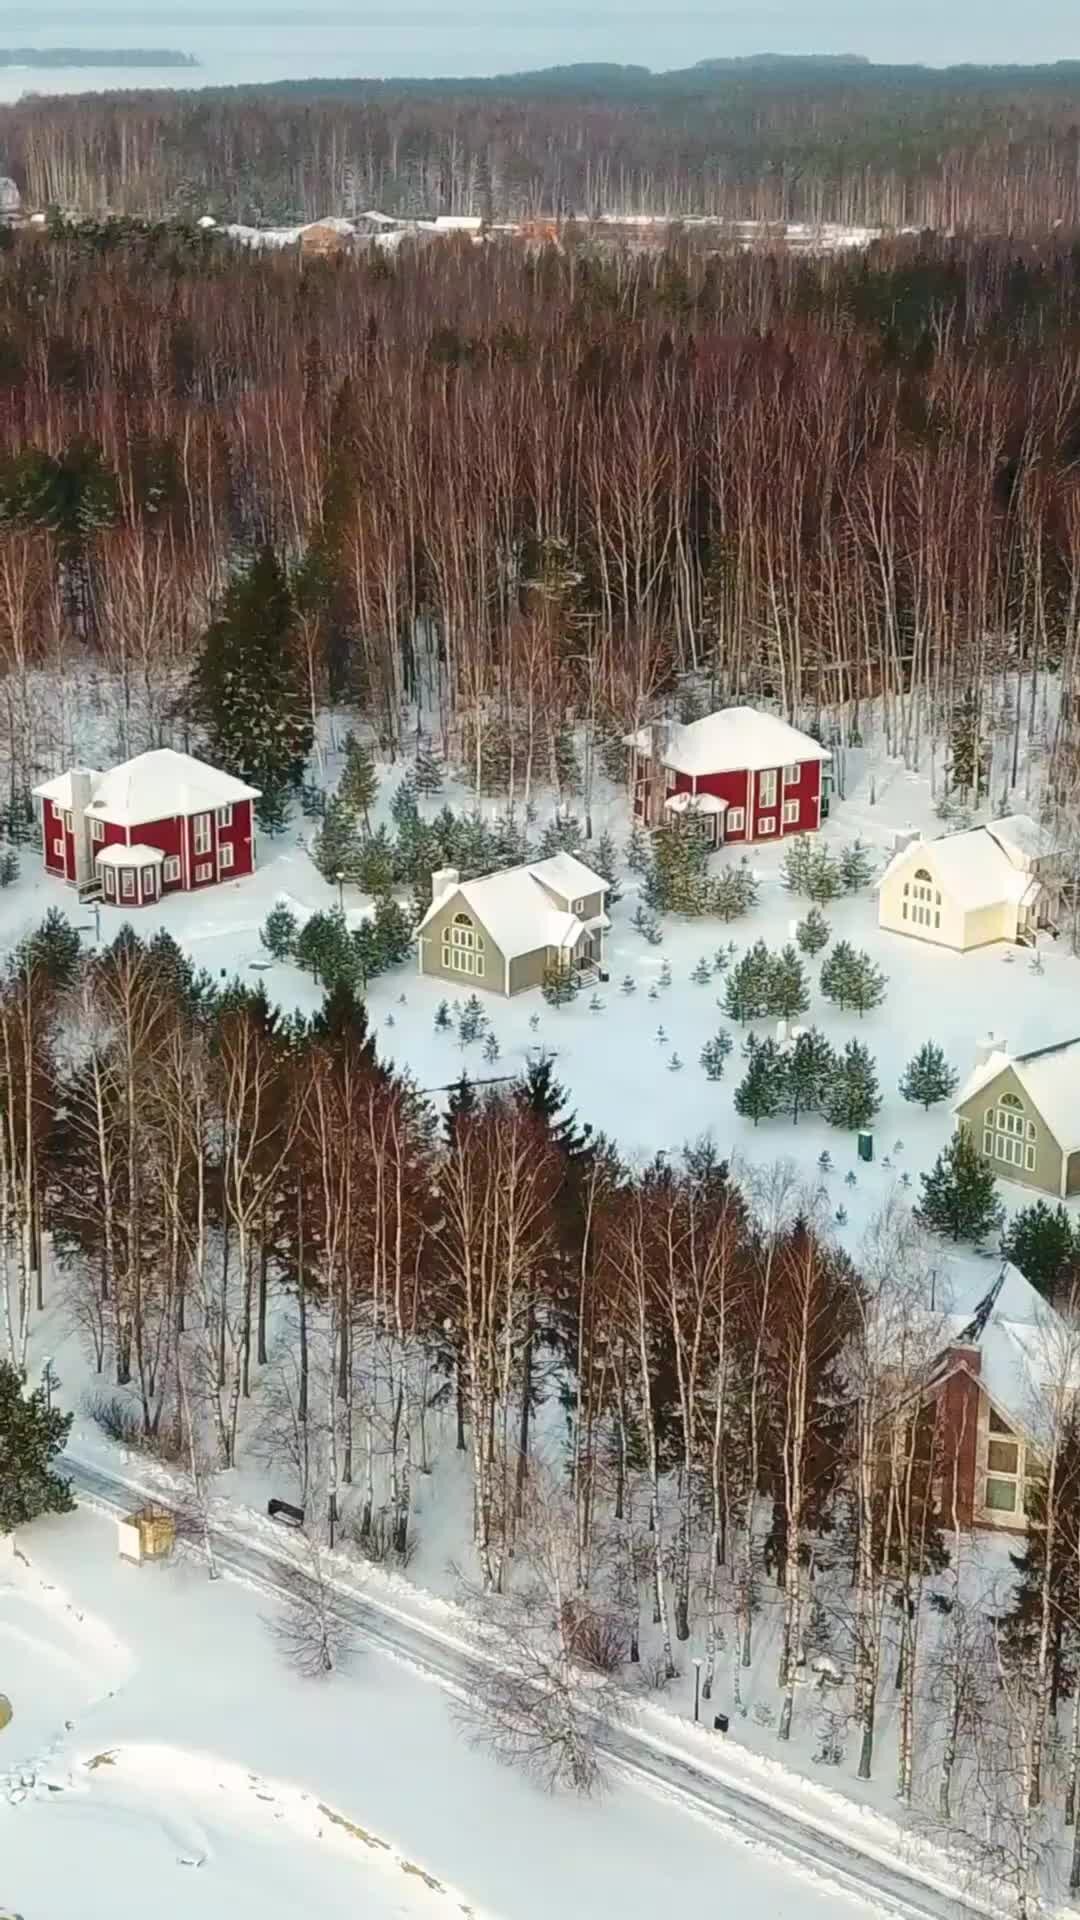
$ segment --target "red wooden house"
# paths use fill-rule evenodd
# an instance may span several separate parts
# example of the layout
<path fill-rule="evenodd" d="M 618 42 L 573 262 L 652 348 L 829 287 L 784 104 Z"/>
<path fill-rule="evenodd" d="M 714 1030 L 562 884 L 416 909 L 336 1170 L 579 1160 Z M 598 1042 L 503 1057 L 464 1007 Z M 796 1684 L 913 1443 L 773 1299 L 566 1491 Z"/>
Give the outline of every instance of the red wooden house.
<path fill-rule="evenodd" d="M 105 772 L 76 767 L 33 789 L 41 802 L 43 856 L 47 871 L 76 888 L 83 899 L 99 898 L 126 907 L 150 904 L 169 893 L 201 889 L 251 874 L 255 863 L 253 806 L 259 791 L 183 753 L 160 748 L 137 756 Z"/>
<path fill-rule="evenodd" d="M 715 845 L 758 841 L 815 831 L 828 811 L 830 754 L 813 738 L 773 716 L 745 707 L 725 708 L 688 725 L 656 722 L 625 739 L 632 754 L 632 788 L 635 819 L 652 828 L 662 827 L 674 814 L 693 812 Z"/>

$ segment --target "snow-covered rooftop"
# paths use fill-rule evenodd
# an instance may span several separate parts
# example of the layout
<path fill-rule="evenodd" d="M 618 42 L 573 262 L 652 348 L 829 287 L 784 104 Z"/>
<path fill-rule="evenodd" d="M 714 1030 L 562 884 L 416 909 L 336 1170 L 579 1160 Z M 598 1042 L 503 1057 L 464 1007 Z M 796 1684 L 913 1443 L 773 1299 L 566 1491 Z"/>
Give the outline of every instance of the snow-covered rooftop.
<path fill-rule="evenodd" d="M 826 761 L 832 757 L 819 742 L 775 716 L 747 707 L 725 708 L 686 725 L 671 724 L 664 741 L 662 729 L 647 727 L 626 738 L 626 743 L 651 753 L 654 739 L 662 765 L 690 775 L 746 770 L 766 770 L 813 760 Z"/>
<path fill-rule="evenodd" d="M 974 911 L 1006 901 L 1018 905 L 1038 892 L 1038 883 L 1013 861 L 987 828 L 981 827 L 931 840 L 917 840 L 894 855 L 878 883 L 879 888 L 900 870 L 925 865 L 941 887 L 963 911 Z"/>
<path fill-rule="evenodd" d="M 984 830 L 1002 849 L 1017 868 L 1030 872 L 1038 861 L 1050 857 L 1059 850 L 1057 838 L 1048 827 L 1025 814 L 1016 814 L 988 822 Z"/>
<path fill-rule="evenodd" d="M 1079 1037 L 1014 1056 L 1004 1049 L 995 1049 L 984 1063 L 974 1069 L 957 1096 L 954 1111 L 991 1083 L 1005 1069 L 1011 1067 L 1017 1081 L 1049 1129 L 1063 1152 L 1070 1153 L 1080 1148 L 1080 1041 Z"/>
<path fill-rule="evenodd" d="M 566 901 L 607 890 L 607 883 L 570 854 L 560 853 L 545 860 L 501 871 L 482 878 L 447 885 L 436 896 L 420 923 L 420 932 L 451 897 L 459 894 L 507 960 L 549 946 L 570 950 L 587 930 L 573 911 L 559 911 L 552 905 L 552 894 Z"/>
<path fill-rule="evenodd" d="M 133 866 L 142 867 L 159 864 L 164 861 L 165 856 L 163 851 L 144 844 L 136 844 L 129 845 L 112 845 L 102 850 L 96 857 L 96 865 L 124 868 Z"/>
<path fill-rule="evenodd" d="M 665 810 L 678 814 L 684 814 L 691 811 L 707 815 L 721 814 L 727 811 L 729 804 L 727 800 L 710 794 L 693 794 L 682 790 L 669 796 L 664 801 Z"/>
<path fill-rule="evenodd" d="M 168 748 L 145 752 L 105 772 L 90 770 L 91 798 L 88 811 L 95 816 L 128 827 L 209 810 L 259 797 L 258 791 L 237 778 L 220 771 L 187 754 Z M 70 771 L 36 787 L 33 792 L 67 810 L 73 806 Z"/>

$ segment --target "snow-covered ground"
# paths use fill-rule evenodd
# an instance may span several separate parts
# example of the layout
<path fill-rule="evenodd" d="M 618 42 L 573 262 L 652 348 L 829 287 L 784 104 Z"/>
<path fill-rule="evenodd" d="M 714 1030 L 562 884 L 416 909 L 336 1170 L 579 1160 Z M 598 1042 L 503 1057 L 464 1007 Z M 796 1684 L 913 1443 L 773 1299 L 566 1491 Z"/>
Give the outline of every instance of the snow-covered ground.
<path fill-rule="evenodd" d="M 466 1913 L 476 1920 L 595 1920 L 600 1914 L 653 1918 L 673 1897 L 689 1912 L 730 1911 L 751 1920 L 857 1920 L 874 1909 L 650 1792 L 616 1782 L 600 1801 L 552 1800 L 460 1740 L 442 1692 L 404 1665 L 366 1650 L 326 1682 L 303 1682 L 287 1670 L 263 1621 L 273 1602 L 233 1580 L 210 1581 L 192 1561 L 138 1569 L 118 1561 L 113 1525 L 84 1509 L 74 1516 L 40 1521 L 20 1536 L 20 1555 L 0 1560 L 0 1680 L 15 1713 L 0 1739 L 0 1907 L 36 1920 L 178 1920 L 196 1909 L 208 1920 L 251 1914 L 274 1920 L 304 1911 L 377 1920 L 432 1920 Z"/>

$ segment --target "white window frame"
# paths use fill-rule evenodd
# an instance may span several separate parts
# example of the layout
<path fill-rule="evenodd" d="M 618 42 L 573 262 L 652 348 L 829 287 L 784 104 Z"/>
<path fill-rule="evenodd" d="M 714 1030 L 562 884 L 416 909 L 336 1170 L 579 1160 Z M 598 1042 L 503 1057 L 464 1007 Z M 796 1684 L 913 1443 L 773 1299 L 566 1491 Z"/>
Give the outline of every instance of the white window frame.
<path fill-rule="evenodd" d="M 120 868 L 120 898 L 127 900 L 133 900 L 137 898 L 136 885 L 136 876 L 134 870 L 130 868 Z"/>
<path fill-rule="evenodd" d="M 91 818 L 89 823 L 90 829 L 90 839 L 94 842 L 101 842 L 104 838 L 105 828 L 104 823 L 101 819 L 95 818 Z"/>
<path fill-rule="evenodd" d="M 758 830 L 762 837 L 775 834 L 777 827 L 777 823 L 775 817 L 771 817 L 760 820 L 758 824 Z"/>
<path fill-rule="evenodd" d="M 181 862 L 178 855 L 169 855 L 164 859 L 162 878 L 164 884 L 173 884 L 179 881 L 181 877 Z"/>
<path fill-rule="evenodd" d="M 485 958 L 481 933 L 466 915 L 457 915 L 450 925 L 444 928 L 442 938 L 442 963 L 447 970 L 482 979 L 485 974 Z"/>
<path fill-rule="evenodd" d="M 194 877 L 196 883 L 203 883 L 213 879 L 213 868 L 212 863 L 206 862 L 195 866 Z"/>
<path fill-rule="evenodd" d="M 234 868 L 234 847 L 230 844 L 221 844 L 218 850 L 218 858 L 219 870 L 228 870 Z"/>
<path fill-rule="evenodd" d="M 665 783 L 665 791 L 669 793 L 674 790 L 676 782 L 676 769 L 667 766 L 664 771 Z"/>
<path fill-rule="evenodd" d="M 799 764 L 794 764 L 783 767 L 783 783 L 785 788 L 799 785 L 801 769 Z"/>
<path fill-rule="evenodd" d="M 233 807 L 231 803 L 216 808 L 216 823 L 219 829 L 227 829 L 233 825 Z"/>
<path fill-rule="evenodd" d="M 52 845 L 53 857 L 62 861 L 65 859 L 65 842 L 63 836 L 61 835 L 53 839 Z"/>
<path fill-rule="evenodd" d="M 201 813 L 194 816 L 193 849 L 196 857 L 210 853 L 212 845 L 212 839 L 211 818 L 209 813 Z"/>
<path fill-rule="evenodd" d="M 104 877 L 104 890 L 106 897 L 110 899 L 115 898 L 115 877 L 114 870 L 110 867 L 106 867 Z"/>
<path fill-rule="evenodd" d="M 759 771 L 757 787 L 757 802 L 759 810 L 767 810 L 776 806 L 777 798 L 778 781 L 776 768 Z"/>
<path fill-rule="evenodd" d="M 745 831 L 745 808 L 729 808 L 725 815 L 725 836 L 737 832 Z"/>
<path fill-rule="evenodd" d="M 785 801 L 783 808 L 783 821 L 785 825 L 797 824 L 800 816 L 800 802 L 796 801 Z"/>

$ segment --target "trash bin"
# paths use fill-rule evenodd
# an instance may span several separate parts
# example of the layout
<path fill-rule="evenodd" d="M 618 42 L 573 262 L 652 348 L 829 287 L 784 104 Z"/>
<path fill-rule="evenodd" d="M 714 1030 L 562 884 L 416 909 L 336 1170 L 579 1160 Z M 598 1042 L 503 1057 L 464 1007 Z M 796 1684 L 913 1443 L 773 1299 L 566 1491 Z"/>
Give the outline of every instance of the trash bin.
<path fill-rule="evenodd" d="M 871 1131 L 861 1129 L 858 1134 L 858 1140 L 857 1144 L 858 1156 L 861 1160 L 868 1163 L 873 1161 L 873 1136 Z"/>
<path fill-rule="evenodd" d="M 727 1733 L 729 1726 L 729 1718 L 728 1714 L 718 1713 L 714 1717 L 714 1730 L 721 1733 Z"/>

